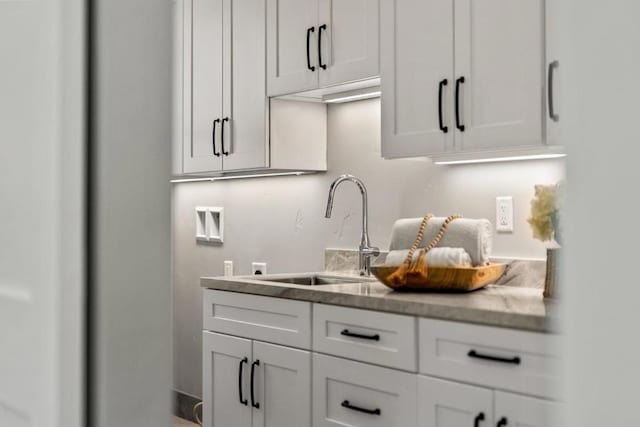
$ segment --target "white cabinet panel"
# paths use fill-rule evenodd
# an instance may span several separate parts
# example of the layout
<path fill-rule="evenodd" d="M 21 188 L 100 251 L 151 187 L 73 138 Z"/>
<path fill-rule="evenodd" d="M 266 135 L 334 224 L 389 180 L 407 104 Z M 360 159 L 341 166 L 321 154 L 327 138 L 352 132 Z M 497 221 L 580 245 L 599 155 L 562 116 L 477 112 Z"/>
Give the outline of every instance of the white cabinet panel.
<path fill-rule="evenodd" d="M 558 404 L 553 402 L 529 397 L 496 391 L 495 394 L 495 422 L 498 427 L 560 427 L 557 416 L 559 411 Z"/>
<path fill-rule="evenodd" d="M 204 293 L 203 304 L 203 320 L 204 328 L 209 330 L 307 349 L 311 348 L 311 303 L 269 297 L 206 289 Z"/>
<path fill-rule="evenodd" d="M 558 393 L 557 360 L 554 354 L 555 341 L 551 335 L 430 319 L 419 319 L 419 330 L 420 372 L 440 377 L 541 396 L 553 396 Z"/>
<path fill-rule="evenodd" d="M 258 342 L 253 342 L 253 363 L 256 364 L 255 387 L 255 397 L 258 408 L 254 408 L 253 421 L 253 427 L 281 427 L 286 426 L 311 427 L 311 352 Z"/>
<path fill-rule="evenodd" d="M 319 71 L 319 87 L 325 87 L 347 82 L 375 77 L 379 75 L 379 0 L 320 0 L 319 27 L 323 25 L 321 40 L 322 63 L 326 68 L 321 67 Z"/>
<path fill-rule="evenodd" d="M 265 74 L 266 70 L 265 24 L 266 10 L 266 0 L 249 0 L 237 1 L 225 0 L 225 21 L 231 23 L 225 27 L 225 39 L 230 40 L 230 49 L 225 49 L 223 60 L 225 66 L 224 81 L 224 110 L 223 119 L 224 133 L 220 135 L 224 170 L 240 170 L 266 167 L 268 156 L 268 122 Z"/>
<path fill-rule="evenodd" d="M 317 52 L 318 34 L 317 24 L 318 20 L 318 0 L 267 0 L 267 79 L 268 95 L 273 96 L 305 91 L 316 88 L 318 84 Z M 308 46 L 310 64 L 313 70 L 309 69 L 307 61 L 307 48 Z M 313 29 L 308 38 L 307 33 L 308 29 Z"/>
<path fill-rule="evenodd" d="M 481 1 L 467 0 L 456 0 L 455 5 L 455 84 L 464 77 L 464 83 L 460 82 L 460 127 L 456 126 L 456 149 L 466 151 L 538 145 L 543 141 L 543 119 L 542 114 L 544 79 L 544 0 L 485 0 Z"/>
<path fill-rule="evenodd" d="M 416 375 L 322 355 L 313 354 L 313 427 L 345 426 L 360 427 L 386 427 L 393 426 L 416 427 L 416 402 L 417 380 Z"/>
<path fill-rule="evenodd" d="M 427 427 L 494 426 L 493 413 L 493 394 L 491 390 L 423 376 L 418 376 L 418 426 Z"/>
<path fill-rule="evenodd" d="M 416 330 L 416 321 L 414 317 L 320 304 L 315 304 L 313 312 L 313 349 L 316 351 L 349 358 L 365 362 L 413 371 L 417 371 Z"/>
<path fill-rule="evenodd" d="M 561 145 L 561 125 L 560 123 L 562 115 L 560 111 L 562 103 L 562 67 L 560 55 L 561 48 L 558 44 L 561 37 L 559 35 L 560 30 L 559 15 L 559 0 L 549 0 L 545 2 L 546 20 L 545 24 L 546 32 L 546 67 L 547 77 L 545 94 L 546 98 L 545 108 L 546 114 L 546 143 L 549 145 Z"/>
<path fill-rule="evenodd" d="M 382 136 L 382 156 L 388 158 L 418 156 L 441 153 L 453 150 L 454 124 L 452 114 L 454 33 L 453 6 L 451 0 L 383 0 L 381 4 L 381 38 Z M 442 104 L 439 98 L 442 89 Z M 442 118 L 439 111 L 441 106 Z"/>
<path fill-rule="evenodd" d="M 252 413 L 248 404 L 248 400 L 243 404 L 240 399 L 247 399 L 249 390 L 248 372 L 253 344 L 248 340 L 204 331 L 203 336 L 203 422 L 205 427 L 250 427 L 252 422 Z M 243 375 L 239 377 L 241 368 Z M 239 395 L 242 388 L 243 396 Z M 242 386 L 240 389 L 239 378 Z"/>
<path fill-rule="evenodd" d="M 214 120 L 222 118 L 223 112 L 223 55 L 223 0 L 193 0 L 185 2 L 185 34 L 192 36 L 185 38 L 185 52 L 193 52 L 190 56 L 185 56 L 185 95 L 184 104 L 186 108 L 185 127 L 191 130 L 184 135 L 183 164 L 185 173 L 217 171 L 222 169 L 222 155 L 214 156 L 213 137 L 219 138 L 220 122 L 216 124 L 217 131 L 215 137 L 213 133 Z M 219 154 L 220 148 L 219 141 L 216 150 Z"/>

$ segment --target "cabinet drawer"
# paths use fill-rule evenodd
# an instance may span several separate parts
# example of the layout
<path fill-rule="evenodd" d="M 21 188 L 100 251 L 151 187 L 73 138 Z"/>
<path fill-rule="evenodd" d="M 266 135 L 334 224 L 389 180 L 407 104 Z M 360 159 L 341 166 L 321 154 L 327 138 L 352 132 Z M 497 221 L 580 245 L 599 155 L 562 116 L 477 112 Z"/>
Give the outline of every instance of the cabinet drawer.
<path fill-rule="evenodd" d="M 416 399 L 417 383 L 417 375 L 323 355 L 313 354 L 313 427 L 341 426 L 362 427 L 417 427 L 416 415 L 417 403 Z"/>
<path fill-rule="evenodd" d="M 515 391 L 533 395 L 555 397 L 558 393 L 558 382 L 555 369 L 557 361 L 553 351 L 556 347 L 556 337 L 552 335 L 428 319 L 419 319 L 419 330 L 420 372 L 444 378 L 448 378 L 495 388 Z"/>
<path fill-rule="evenodd" d="M 249 338 L 306 349 L 311 349 L 311 303 L 231 292 L 205 289 L 203 299 L 203 329 Z"/>
<path fill-rule="evenodd" d="M 341 307 L 315 304 L 313 316 L 313 349 L 316 351 L 381 365 L 398 368 L 415 372 L 417 368 L 416 333 L 416 319 L 412 317 L 385 313 Z"/>

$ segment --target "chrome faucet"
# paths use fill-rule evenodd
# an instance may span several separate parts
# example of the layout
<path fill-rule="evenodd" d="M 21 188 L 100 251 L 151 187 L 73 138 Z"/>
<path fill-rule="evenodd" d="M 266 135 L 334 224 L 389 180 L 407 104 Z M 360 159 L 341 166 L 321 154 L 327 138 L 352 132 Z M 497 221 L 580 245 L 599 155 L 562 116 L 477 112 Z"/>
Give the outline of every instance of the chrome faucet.
<path fill-rule="evenodd" d="M 350 181 L 357 185 L 362 196 L 362 231 L 361 240 L 359 248 L 359 270 L 361 276 L 370 276 L 371 272 L 370 268 L 371 262 L 371 258 L 379 255 L 379 248 L 370 246 L 368 231 L 368 204 L 367 191 L 363 182 L 359 179 L 352 175 L 341 175 L 330 185 L 325 217 L 331 218 L 334 196 L 337 188 L 343 181 Z"/>

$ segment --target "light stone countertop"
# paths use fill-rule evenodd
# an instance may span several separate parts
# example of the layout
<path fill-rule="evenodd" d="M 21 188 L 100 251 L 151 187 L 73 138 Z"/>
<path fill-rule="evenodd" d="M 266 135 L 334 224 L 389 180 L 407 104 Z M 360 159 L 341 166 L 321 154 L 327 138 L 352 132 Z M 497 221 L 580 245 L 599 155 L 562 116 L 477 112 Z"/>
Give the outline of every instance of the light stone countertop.
<path fill-rule="evenodd" d="M 202 277 L 200 285 L 204 288 L 319 303 L 431 318 L 540 332 L 558 332 L 557 318 L 559 311 L 556 303 L 543 298 L 541 289 L 499 285 L 490 285 L 482 289 L 468 293 L 435 293 L 394 291 L 374 279 L 369 280 L 362 278 L 358 283 L 336 284 L 327 284 L 311 286 L 290 284 L 263 280 L 256 280 L 256 276 Z M 288 274 L 269 275 L 269 278 L 281 278 L 294 277 L 312 273 L 294 273 Z M 346 277 L 330 273 L 315 273 L 327 277 Z"/>

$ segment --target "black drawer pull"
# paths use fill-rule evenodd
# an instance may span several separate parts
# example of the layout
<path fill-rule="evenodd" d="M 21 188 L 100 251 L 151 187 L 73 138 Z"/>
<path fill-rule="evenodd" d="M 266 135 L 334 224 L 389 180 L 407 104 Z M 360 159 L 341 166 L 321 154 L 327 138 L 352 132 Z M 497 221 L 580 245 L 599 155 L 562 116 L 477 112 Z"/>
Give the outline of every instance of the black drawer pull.
<path fill-rule="evenodd" d="M 478 427 L 480 426 L 480 422 L 485 420 L 485 416 L 484 413 L 481 412 L 475 417 L 474 422 L 474 427 Z"/>
<path fill-rule="evenodd" d="M 460 116 L 460 89 L 461 83 L 465 83 L 465 77 L 463 76 L 456 79 L 455 92 L 455 111 L 456 125 L 457 129 L 464 133 L 466 127 L 461 123 Z"/>
<path fill-rule="evenodd" d="M 222 119 L 221 128 L 221 141 L 222 153 L 226 156 L 230 155 L 228 151 L 225 151 L 224 144 L 225 139 L 224 136 L 225 122 L 229 122 L 229 117 L 226 117 Z"/>
<path fill-rule="evenodd" d="M 213 152 L 214 156 L 218 157 L 221 155 L 220 154 L 216 149 L 216 124 L 220 122 L 220 119 L 218 118 L 213 121 L 212 140 Z"/>
<path fill-rule="evenodd" d="M 521 363 L 520 357 L 516 356 L 512 358 L 508 358 L 497 356 L 482 354 L 479 353 L 474 350 L 469 350 L 468 354 L 469 357 L 492 361 L 499 362 L 503 363 L 516 364 L 516 365 Z"/>
<path fill-rule="evenodd" d="M 443 124 L 443 92 L 444 88 L 448 83 L 448 79 L 444 79 L 439 82 L 438 101 L 439 126 L 440 130 L 444 133 L 448 133 L 448 127 Z"/>
<path fill-rule="evenodd" d="M 508 425 L 508 421 L 506 417 L 502 417 L 498 422 L 496 425 L 496 427 L 503 427 Z"/>
<path fill-rule="evenodd" d="M 310 71 L 314 72 L 316 67 L 311 65 L 310 52 L 310 39 L 311 33 L 315 32 L 315 27 L 311 27 L 307 29 L 306 38 L 306 44 L 307 66 Z"/>
<path fill-rule="evenodd" d="M 381 415 L 381 411 L 379 408 L 373 409 L 373 410 L 351 405 L 348 400 L 346 400 L 341 403 L 342 407 L 359 412 L 360 412 L 372 415 Z"/>
<path fill-rule="evenodd" d="M 257 360 L 252 363 L 251 370 L 250 381 L 251 385 L 250 392 L 252 405 L 253 407 L 258 409 L 260 408 L 260 404 L 256 400 L 254 395 L 255 383 L 254 385 L 255 379 L 255 368 L 260 365 L 260 362 L 261 361 Z"/>
<path fill-rule="evenodd" d="M 341 331 L 341 335 L 346 336 L 363 339 L 378 341 L 380 340 L 380 336 L 379 334 L 369 335 L 361 334 L 349 331 L 348 329 L 345 329 Z"/>
<path fill-rule="evenodd" d="M 554 72 L 559 66 L 559 62 L 556 60 L 549 63 L 548 70 L 548 79 L 547 83 L 548 97 L 548 111 L 550 119 L 555 122 L 559 122 L 559 115 L 555 113 L 554 94 L 553 88 L 554 82 Z"/>
<path fill-rule="evenodd" d="M 328 65 L 324 64 L 323 65 L 322 54 L 322 31 L 327 29 L 327 28 L 326 24 L 324 24 L 318 27 L 318 63 L 319 67 L 326 71 Z"/>
<path fill-rule="evenodd" d="M 239 368 L 239 378 L 238 382 L 239 392 L 239 400 L 241 404 L 246 406 L 248 405 L 248 401 L 247 399 L 243 397 L 243 389 L 242 385 L 243 373 L 243 365 L 247 363 L 248 363 L 248 359 L 249 358 L 245 357 L 240 361 Z"/>

